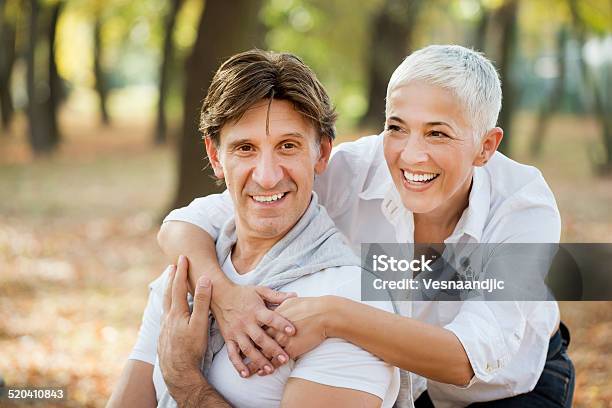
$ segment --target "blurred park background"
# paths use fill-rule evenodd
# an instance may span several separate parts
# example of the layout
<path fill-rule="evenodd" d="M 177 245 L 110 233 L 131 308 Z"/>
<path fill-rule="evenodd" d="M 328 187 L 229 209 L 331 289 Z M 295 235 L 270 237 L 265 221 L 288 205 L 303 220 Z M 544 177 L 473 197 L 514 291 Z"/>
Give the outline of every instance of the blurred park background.
<path fill-rule="evenodd" d="M 562 216 L 564 242 L 612 242 L 612 0 L 364 0 L 357 2 L 350 0 L 0 0 L 0 375 L 10 386 L 67 386 L 69 406 L 103 407 L 135 340 L 149 284 L 167 264 L 156 245 L 155 236 L 160 220 L 170 208 L 187 204 L 193 198 L 214 191 L 197 128 L 199 106 L 215 69 L 227 56 L 252 47 L 294 52 L 315 70 L 331 94 L 340 116 L 338 126 L 339 142 L 378 132 L 382 129 L 385 88 L 391 72 L 410 51 L 432 43 L 456 43 L 480 49 L 495 62 L 503 81 L 504 102 L 500 122 L 505 130 L 503 151 L 514 159 L 540 167 L 556 195 Z M 577 368 L 575 407 L 612 407 L 612 302 L 564 302 L 561 315 L 572 331 L 570 354 Z"/>

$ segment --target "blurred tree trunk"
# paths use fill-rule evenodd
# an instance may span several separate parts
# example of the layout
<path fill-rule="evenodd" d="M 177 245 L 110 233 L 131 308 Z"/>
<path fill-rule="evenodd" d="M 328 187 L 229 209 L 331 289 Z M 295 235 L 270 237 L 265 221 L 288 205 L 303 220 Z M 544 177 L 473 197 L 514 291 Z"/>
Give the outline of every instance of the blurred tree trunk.
<path fill-rule="evenodd" d="M 489 22 L 491 15 L 490 9 L 480 2 L 481 13 L 477 23 L 474 32 L 474 37 L 472 41 L 473 47 L 476 50 L 484 53 L 486 51 L 486 47 L 487 31 L 489 26 Z"/>
<path fill-rule="evenodd" d="M 530 151 L 532 157 L 536 157 L 540 155 L 545 137 L 547 126 L 553 113 L 557 112 L 564 94 L 566 65 L 566 59 L 567 31 L 566 27 L 562 27 L 558 33 L 557 42 L 557 65 L 558 69 L 557 76 L 554 81 L 553 88 L 549 96 L 548 100 L 543 102 L 539 112 L 538 118 L 536 122 L 536 127 L 531 138 Z"/>
<path fill-rule="evenodd" d="M 501 33 L 499 48 L 501 54 L 500 56 L 498 68 L 502 83 L 502 89 L 503 101 L 498 123 L 504 130 L 504 137 L 499 147 L 500 151 L 506 154 L 510 151 L 510 142 L 512 135 L 512 121 L 514 114 L 517 96 L 516 94 L 517 90 L 513 81 L 511 70 L 516 51 L 517 39 L 517 24 L 518 0 L 507 0 L 497 11 L 496 16 L 497 26 Z"/>
<path fill-rule="evenodd" d="M 55 4 L 50 8 L 42 9 L 39 0 L 29 0 L 29 11 L 28 44 L 26 55 L 27 71 L 27 83 L 28 105 L 27 109 L 29 129 L 29 141 L 32 149 L 35 154 L 49 153 L 57 147 L 60 141 L 57 114 L 60 99 L 59 78 L 55 61 L 55 40 L 57 28 L 57 23 L 64 4 Z M 46 44 L 48 49 L 47 60 L 41 59 L 41 55 L 36 49 Z M 45 33 L 47 43 L 41 42 L 40 33 Z"/>
<path fill-rule="evenodd" d="M 165 104 L 166 104 L 166 97 L 170 80 L 170 68 L 172 64 L 174 53 L 173 33 L 178 12 L 184 0 L 171 0 L 171 6 L 170 10 L 166 16 L 165 23 L 164 41 L 162 62 L 160 67 L 159 95 L 155 136 L 155 144 L 159 145 L 165 143 L 167 136 L 167 128 Z"/>
<path fill-rule="evenodd" d="M 15 23 L 8 18 L 6 10 L 7 4 L 6 0 L 0 0 L 0 118 L 2 129 L 8 130 L 13 116 L 14 110 L 10 85 L 13 66 L 15 61 L 15 51 L 16 30 Z"/>
<path fill-rule="evenodd" d="M 407 55 L 411 52 L 413 32 L 423 0 L 386 0 L 379 12 L 373 20 L 372 33 L 372 45 L 368 54 L 368 74 L 369 82 L 367 95 L 368 99 L 368 107 L 367 111 L 360 121 L 360 126 L 369 129 L 376 129 L 381 130 L 385 119 L 385 100 L 388 82 L 392 73 Z"/>
<path fill-rule="evenodd" d="M 191 55 L 185 62 L 186 80 L 185 84 L 182 138 L 179 144 L 179 180 L 173 207 L 180 207 L 187 204 L 196 197 L 218 192 L 222 190 L 215 182 L 207 162 L 206 155 L 198 126 L 201 103 L 217 68 L 226 59 L 236 53 L 262 44 L 261 29 L 256 17 L 260 7 L 260 0 L 236 0 L 229 2 L 207 0 L 199 25 L 197 36 Z"/>
<path fill-rule="evenodd" d="M 584 84 L 593 92 L 593 104 L 592 109 L 600 122 L 602 127 L 602 134 L 605 153 L 605 158 L 603 163 L 593 163 L 598 165 L 600 173 L 608 174 L 612 174 L 612 113 L 610 107 L 606 105 L 605 97 L 600 86 L 597 82 L 593 72 L 586 62 L 584 58 L 582 50 L 586 41 L 587 31 L 587 27 L 583 18 L 580 14 L 576 0 L 569 0 L 569 5 L 573 24 L 580 50 L 579 57 L 579 61 Z"/>
<path fill-rule="evenodd" d="M 94 65 L 95 87 L 99 97 L 99 105 L 102 122 L 105 126 L 110 124 L 110 118 L 107 107 L 108 87 L 104 71 L 102 65 L 102 57 L 103 51 L 101 35 L 102 25 L 102 18 L 99 11 L 95 17 L 93 38 L 94 44 L 93 50 L 94 54 Z"/>
<path fill-rule="evenodd" d="M 28 105 L 29 141 L 32 149 L 35 154 L 41 154 L 50 152 L 53 148 L 53 138 L 50 132 L 50 127 L 48 121 L 49 117 L 45 111 L 45 97 L 43 89 L 47 85 L 39 78 L 37 66 L 36 50 L 38 42 L 38 38 L 40 6 L 37 0 L 29 0 L 30 9 L 28 35 L 29 39 L 26 57 L 27 65 L 27 83 Z"/>
<path fill-rule="evenodd" d="M 56 42 L 57 24 L 65 3 L 60 1 L 51 7 L 51 16 L 48 28 L 48 63 L 49 70 L 48 75 L 49 97 L 47 101 L 48 108 L 46 109 L 49 119 L 51 143 L 55 146 L 60 142 L 61 138 L 58 121 L 59 111 L 59 107 L 63 97 L 63 88 L 62 81 L 58 73 L 56 58 Z"/>

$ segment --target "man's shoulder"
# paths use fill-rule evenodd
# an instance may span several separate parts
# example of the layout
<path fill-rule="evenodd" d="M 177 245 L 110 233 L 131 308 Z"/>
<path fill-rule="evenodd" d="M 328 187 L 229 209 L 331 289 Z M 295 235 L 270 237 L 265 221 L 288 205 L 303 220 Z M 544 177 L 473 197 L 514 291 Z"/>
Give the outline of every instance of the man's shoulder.
<path fill-rule="evenodd" d="M 357 302 L 364 303 L 377 308 L 391 312 L 393 312 L 393 307 L 391 303 L 386 301 L 377 301 L 369 302 L 362 299 L 362 273 L 369 273 L 363 272 L 362 267 L 355 265 L 328 268 L 316 273 L 309 275 L 294 282 L 291 289 L 296 291 L 301 296 L 319 296 L 332 295 L 346 298 Z M 289 284 L 288 287 L 281 290 L 289 290 Z"/>

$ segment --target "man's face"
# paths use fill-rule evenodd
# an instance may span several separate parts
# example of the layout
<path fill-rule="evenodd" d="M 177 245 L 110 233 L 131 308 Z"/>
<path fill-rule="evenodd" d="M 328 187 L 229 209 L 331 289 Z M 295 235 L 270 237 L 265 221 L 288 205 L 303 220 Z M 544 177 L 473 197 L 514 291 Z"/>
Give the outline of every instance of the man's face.
<path fill-rule="evenodd" d="M 218 148 L 207 137 L 206 146 L 216 176 L 224 179 L 233 201 L 235 209 L 237 227 L 243 232 L 254 238 L 279 239 L 290 230 L 304 213 L 311 199 L 314 176 L 325 169 L 331 149 L 331 143 L 323 136 L 320 142 L 316 131 L 310 122 L 295 110 L 291 102 L 282 100 L 273 100 L 268 110 L 269 99 L 252 106 L 239 121 L 224 125 L 220 133 L 220 144 Z"/>
<path fill-rule="evenodd" d="M 467 121 L 459 99 L 450 91 L 443 88 L 419 82 L 415 82 L 396 88 L 389 97 L 384 136 L 384 153 L 392 178 L 406 208 L 416 213 L 427 213 L 442 209 L 462 192 L 469 191 L 472 167 L 476 162 L 482 145 L 476 143 L 473 137 L 472 129 Z"/>

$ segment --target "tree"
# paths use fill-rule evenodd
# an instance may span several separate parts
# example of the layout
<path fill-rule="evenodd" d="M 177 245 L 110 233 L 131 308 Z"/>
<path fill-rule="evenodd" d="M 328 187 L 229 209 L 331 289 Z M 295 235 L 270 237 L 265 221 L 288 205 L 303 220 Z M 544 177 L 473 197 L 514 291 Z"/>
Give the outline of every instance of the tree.
<path fill-rule="evenodd" d="M 606 174 L 612 173 L 612 115 L 610 107 L 606 105 L 606 100 L 605 95 L 597 81 L 592 70 L 586 62 L 581 52 L 579 58 L 583 81 L 587 88 L 591 90 L 593 97 L 592 109 L 602 126 L 602 135 L 605 153 L 605 157 L 603 163 L 598 163 L 600 172 Z M 581 14 L 576 0 L 569 0 L 569 6 L 576 37 L 581 51 L 586 41 L 588 27 L 584 18 Z"/>
<path fill-rule="evenodd" d="M 8 2 L 5 0 L 0 0 L 0 118 L 2 127 L 5 131 L 9 128 L 14 110 L 10 85 L 13 67 L 15 60 L 15 51 L 16 30 L 15 25 L 8 14 Z"/>
<path fill-rule="evenodd" d="M 93 41 L 94 65 L 95 87 L 99 97 L 99 105 L 101 116 L 102 124 L 106 126 L 110 124 L 110 118 L 107 105 L 108 93 L 108 86 L 104 70 L 102 66 L 103 49 L 102 34 L 102 25 L 103 27 L 101 11 L 99 9 L 96 14 L 94 24 Z"/>
<path fill-rule="evenodd" d="M 30 145 L 35 154 L 49 153 L 57 147 L 60 140 L 57 113 L 60 100 L 61 86 L 55 61 L 55 39 L 57 24 L 63 5 L 59 3 L 54 4 L 50 7 L 43 9 L 39 0 L 29 0 L 29 9 L 28 45 L 26 54 L 27 72 L 27 85 L 28 103 L 27 112 L 29 128 L 29 139 Z M 36 51 L 43 42 L 40 33 L 47 33 L 47 45 L 48 51 L 46 60 L 42 58 L 42 54 Z"/>
<path fill-rule="evenodd" d="M 500 61 L 498 68 L 502 83 L 502 89 L 503 101 L 498 123 L 504 130 L 504 137 L 499 147 L 500 151 L 507 154 L 510 149 L 510 141 L 512 134 L 512 121 L 516 105 L 517 97 L 517 90 L 512 77 L 512 64 L 516 53 L 517 35 L 517 24 L 518 0 L 507 0 L 497 11 L 496 18 L 501 36 L 498 48 L 501 52 Z"/>
<path fill-rule="evenodd" d="M 163 50 L 162 62 L 160 67 L 159 82 L 159 96 L 157 114 L 157 121 L 155 135 L 155 144 L 163 144 L 166 140 L 167 127 L 165 106 L 170 77 L 170 67 L 173 60 L 174 54 L 173 34 L 178 12 L 184 0 L 171 0 L 171 8 L 166 16 L 165 23 Z"/>
<path fill-rule="evenodd" d="M 48 116 L 48 120 L 50 128 L 49 131 L 52 145 L 55 146 L 60 142 L 61 138 L 58 121 L 59 111 L 60 104 L 64 97 L 63 86 L 62 81 L 59 75 L 56 60 L 56 39 L 58 20 L 65 4 L 63 1 L 59 1 L 50 8 L 51 15 L 48 27 L 48 78 L 49 96 L 46 102 L 47 106 L 45 110 Z"/>
<path fill-rule="evenodd" d="M 205 153 L 198 128 L 200 106 L 216 69 L 225 59 L 238 52 L 261 45 L 260 28 L 257 17 L 261 1 L 245 0 L 235 0 L 230 2 L 212 1 L 208 0 L 206 4 L 199 24 L 197 36 L 192 52 L 185 62 L 186 79 L 184 96 L 182 137 L 179 146 L 179 180 L 173 208 L 184 206 L 197 196 L 204 196 L 221 190 L 213 180 L 212 171 L 206 165 Z"/>
<path fill-rule="evenodd" d="M 373 21 L 372 34 L 372 46 L 368 56 L 368 72 L 369 82 L 367 94 L 368 98 L 368 108 L 361 120 L 361 126 L 372 129 L 380 129 L 385 120 L 385 100 L 388 81 L 393 71 L 409 53 L 412 48 L 412 34 L 423 2 L 419 0 L 386 0 Z"/>
<path fill-rule="evenodd" d="M 566 27 L 562 27 L 559 31 L 557 38 L 557 64 L 558 70 L 557 75 L 554 80 L 554 85 L 547 101 L 544 101 L 541 106 L 534 131 L 531 138 L 530 149 L 530 153 L 534 158 L 540 155 L 545 137 L 547 126 L 553 113 L 558 110 L 564 93 L 566 69 L 566 49 L 568 34 Z"/>

